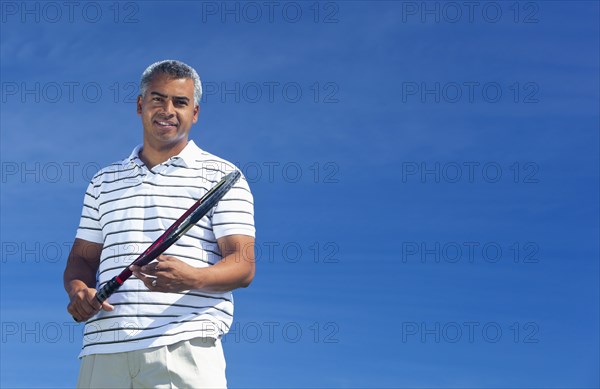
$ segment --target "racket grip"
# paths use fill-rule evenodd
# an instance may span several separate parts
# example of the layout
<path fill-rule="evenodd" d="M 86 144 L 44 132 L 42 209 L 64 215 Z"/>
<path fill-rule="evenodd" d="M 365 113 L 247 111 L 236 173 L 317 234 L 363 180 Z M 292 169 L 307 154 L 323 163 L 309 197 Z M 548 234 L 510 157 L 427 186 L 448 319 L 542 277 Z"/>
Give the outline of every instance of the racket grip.
<path fill-rule="evenodd" d="M 96 297 L 97 301 L 101 304 L 119 288 L 119 287 L 123 284 L 118 282 L 117 277 L 114 277 L 114 278 L 107 282 L 97 293 L 95 297 Z"/>

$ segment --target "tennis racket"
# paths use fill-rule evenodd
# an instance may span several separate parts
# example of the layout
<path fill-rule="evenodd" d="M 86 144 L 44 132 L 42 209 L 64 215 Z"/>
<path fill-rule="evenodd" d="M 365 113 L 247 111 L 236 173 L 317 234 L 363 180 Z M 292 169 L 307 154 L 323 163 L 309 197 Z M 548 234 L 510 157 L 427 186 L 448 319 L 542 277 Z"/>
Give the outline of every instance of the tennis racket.
<path fill-rule="evenodd" d="M 137 258 L 131 265 L 143 266 L 149 263 L 160 255 L 183 235 L 212 209 L 231 188 L 242 175 L 238 170 L 228 174 L 203 196 L 178 219 Z M 101 304 L 110 296 L 133 274 L 128 265 L 121 273 L 110 280 L 97 292 L 96 297 L 97 301 Z"/>

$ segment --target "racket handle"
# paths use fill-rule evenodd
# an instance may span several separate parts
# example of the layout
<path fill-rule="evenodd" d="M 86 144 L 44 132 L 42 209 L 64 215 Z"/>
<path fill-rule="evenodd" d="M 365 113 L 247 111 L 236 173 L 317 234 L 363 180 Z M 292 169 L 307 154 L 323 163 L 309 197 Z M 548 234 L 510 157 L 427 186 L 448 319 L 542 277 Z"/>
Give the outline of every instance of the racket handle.
<path fill-rule="evenodd" d="M 117 277 L 114 277 L 103 286 L 97 293 L 95 297 L 96 297 L 97 301 L 101 304 L 111 295 L 122 285 L 117 279 Z"/>

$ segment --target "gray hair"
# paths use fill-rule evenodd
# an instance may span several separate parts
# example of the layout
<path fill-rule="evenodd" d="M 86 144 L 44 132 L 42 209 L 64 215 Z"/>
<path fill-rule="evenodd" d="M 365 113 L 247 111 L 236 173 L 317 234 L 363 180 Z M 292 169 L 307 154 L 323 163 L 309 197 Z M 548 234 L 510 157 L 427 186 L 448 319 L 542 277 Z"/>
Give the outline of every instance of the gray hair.
<path fill-rule="evenodd" d="M 174 60 L 165 60 L 156 62 L 149 66 L 142 74 L 140 84 L 140 94 L 144 96 L 150 83 L 155 75 L 165 74 L 175 79 L 181 79 L 183 78 L 192 79 L 194 83 L 194 100 L 196 104 L 199 104 L 202 94 L 202 87 L 200 78 L 194 68 L 180 61 Z"/>

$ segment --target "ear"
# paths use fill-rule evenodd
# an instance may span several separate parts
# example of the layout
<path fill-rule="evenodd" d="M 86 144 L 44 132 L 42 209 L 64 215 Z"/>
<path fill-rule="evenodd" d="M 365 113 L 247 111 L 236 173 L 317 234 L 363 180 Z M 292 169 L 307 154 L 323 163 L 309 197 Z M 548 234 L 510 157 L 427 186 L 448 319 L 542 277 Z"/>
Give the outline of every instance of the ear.
<path fill-rule="evenodd" d="M 199 104 L 196 104 L 194 108 L 193 121 L 194 124 L 197 123 L 199 114 Z"/>
<path fill-rule="evenodd" d="M 138 95 L 137 100 L 137 114 L 140 115 L 142 114 L 142 99 L 143 101 L 142 95 Z"/>

